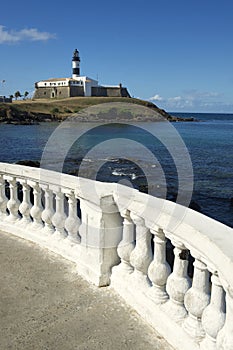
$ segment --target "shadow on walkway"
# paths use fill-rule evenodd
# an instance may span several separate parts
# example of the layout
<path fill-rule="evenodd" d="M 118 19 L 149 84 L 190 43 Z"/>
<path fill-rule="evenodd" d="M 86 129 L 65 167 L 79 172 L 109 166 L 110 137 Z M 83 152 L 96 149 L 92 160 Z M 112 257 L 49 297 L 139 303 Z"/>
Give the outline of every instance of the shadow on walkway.
<path fill-rule="evenodd" d="M 116 350 L 132 349 L 137 350 L 154 350 L 171 349 L 168 344 L 129 307 L 110 288 L 98 288 L 89 284 L 75 273 L 75 265 L 58 256 L 31 243 L 4 233 L 0 231 L 0 264 L 1 268 L 0 279 L 0 349 L 35 350 L 39 349 L 48 350 L 99 350 L 103 349 Z"/>

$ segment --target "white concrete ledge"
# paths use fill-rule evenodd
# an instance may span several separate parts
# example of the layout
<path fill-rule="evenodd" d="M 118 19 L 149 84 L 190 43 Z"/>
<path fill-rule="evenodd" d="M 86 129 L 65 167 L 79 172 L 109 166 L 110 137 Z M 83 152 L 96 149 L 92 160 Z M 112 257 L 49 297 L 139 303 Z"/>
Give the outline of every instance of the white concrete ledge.
<path fill-rule="evenodd" d="M 88 280 L 99 286 L 110 285 L 177 350 L 233 350 L 233 229 L 192 210 L 172 202 L 147 195 L 122 185 L 97 182 L 47 170 L 10 164 L 0 163 L 0 229 L 36 243 L 76 263 L 78 272 Z M 172 242 L 167 247 L 167 238 Z M 169 260 L 166 251 L 170 254 Z"/>

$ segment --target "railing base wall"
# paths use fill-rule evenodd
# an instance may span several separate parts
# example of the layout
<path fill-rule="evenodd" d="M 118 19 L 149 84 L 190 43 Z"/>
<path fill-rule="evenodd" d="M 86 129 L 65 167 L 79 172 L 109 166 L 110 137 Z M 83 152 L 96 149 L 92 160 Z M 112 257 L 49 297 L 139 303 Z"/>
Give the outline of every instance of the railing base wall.
<path fill-rule="evenodd" d="M 48 235 L 50 234 L 44 235 L 43 230 L 39 230 L 33 229 L 32 224 L 26 226 L 15 223 L 10 223 L 6 221 L 0 221 L 0 230 L 21 238 L 35 243 L 39 245 L 40 247 L 48 249 L 53 252 L 61 256 L 70 261 L 76 263 L 77 269 L 77 273 L 89 282 L 99 287 L 105 286 L 109 285 L 110 281 L 110 272 L 102 271 L 102 266 L 99 264 L 93 262 L 99 260 L 99 249 L 93 248 L 88 248 L 79 244 L 73 244 L 70 240 L 66 239 L 61 239 L 55 238 L 54 234 Z"/>
<path fill-rule="evenodd" d="M 169 344 L 175 349 L 190 350 L 199 350 L 200 348 L 198 344 L 193 341 L 190 337 L 180 326 L 180 324 L 178 324 L 170 318 L 169 313 L 167 314 L 164 312 L 163 307 L 166 304 L 156 304 L 150 299 L 146 293 L 146 290 L 140 290 L 140 285 L 134 285 L 131 283 L 129 283 L 129 276 L 115 273 L 113 268 L 110 287 L 120 295 L 126 302 L 129 305 L 135 310 L 137 311 L 139 315 L 157 331 L 160 335 L 164 337 Z"/>

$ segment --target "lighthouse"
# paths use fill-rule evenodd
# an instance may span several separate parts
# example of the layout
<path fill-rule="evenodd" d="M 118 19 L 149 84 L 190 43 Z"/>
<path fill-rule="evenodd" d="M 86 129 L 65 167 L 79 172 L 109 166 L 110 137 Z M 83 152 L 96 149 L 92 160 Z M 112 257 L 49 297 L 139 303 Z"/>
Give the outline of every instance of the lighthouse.
<path fill-rule="evenodd" d="M 72 78 L 75 79 L 79 77 L 80 75 L 80 61 L 79 52 L 76 48 L 73 54 L 72 63 Z"/>
<path fill-rule="evenodd" d="M 126 87 L 118 86 L 107 86 L 99 85 L 98 81 L 91 78 L 85 75 L 80 75 L 80 59 L 79 52 L 76 48 L 73 52 L 72 61 L 72 77 L 64 78 L 51 78 L 46 80 L 42 80 L 35 83 L 35 92 L 33 98 L 38 99 L 45 98 L 43 99 L 57 98 L 84 97 L 89 97 L 93 96 L 100 97 L 100 96 L 107 97 L 130 97 Z"/>

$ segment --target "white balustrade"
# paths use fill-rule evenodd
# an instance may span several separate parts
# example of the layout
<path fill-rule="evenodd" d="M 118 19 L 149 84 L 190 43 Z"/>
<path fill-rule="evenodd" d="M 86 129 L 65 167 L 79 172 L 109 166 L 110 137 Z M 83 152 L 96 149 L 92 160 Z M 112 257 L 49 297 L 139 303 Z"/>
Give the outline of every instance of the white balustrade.
<path fill-rule="evenodd" d="M 189 277 L 187 273 L 188 263 L 188 251 L 182 243 L 177 241 L 172 240 L 172 244 L 174 245 L 174 262 L 173 271 L 168 277 L 166 287 L 167 292 L 169 296 L 169 300 L 164 309 L 168 312 L 170 317 L 172 317 L 175 321 L 179 322 L 183 321 L 187 314 L 187 311 L 184 305 L 184 297 L 186 293 L 191 286 L 191 282 Z"/>
<path fill-rule="evenodd" d="M 228 288 L 226 291 L 226 316 L 225 323 L 223 327 L 219 332 L 217 336 L 217 341 L 216 346 L 217 350 L 232 350 L 233 348 L 233 288 L 232 288 L 228 286 Z"/>
<path fill-rule="evenodd" d="M 22 216 L 22 218 L 19 223 L 23 225 L 26 224 L 30 223 L 32 222 L 30 214 L 30 209 L 31 211 L 32 205 L 30 199 L 30 191 L 31 189 L 26 180 L 21 180 L 19 181 L 22 186 L 23 200 L 20 205 L 19 208 L 19 210 Z"/>
<path fill-rule="evenodd" d="M 133 268 L 130 262 L 130 258 L 131 254 L 135 247 L 134 226 L 134 225 L 131 218 L 130 217 L 130 212 L 127 210 L 125 210 L 121 212 L 121 216 L 122 216 L 124 220 L 123 221 L 122 240 L 120 242 L 117 247 L 117 253 L 121 260 L 120 264 L 116 266 L 113 268 L 115 273 L 123 274 L 130 274 L 133 272 Z"/>
<path fill-rule="evenodd" d="M 194 267 L 194 272 L 192 286 L 187 292 L 184 299 L 184 303 L 186 308 L 188 312 L 188 316 L 184 323 L 184 328 L 186 332 L 198 342 L 199 342 L 205 337 L 205 332 L 202 326 L 201 320 L 202 314 L 204 310 L 209 303 L 210 297 L 209 273 L 205 264 L 199 260 L 195 258 Z"/>
<path fill-rule="evenodd" d="M 52 218 L 55 212 L 53 208 L 53 193 L 51 189 L 50 190 L 49 185 L 47 185 L 43 187 L 44 191 L 44 201 L 45 199 L 44 209 L 41 214 L 41 218 L 43 221 L 45 226 L 44 227 L 43 232 L 47 234 L 53 234 L 55 230 L 54 231 L 54 227 L 52 224 Z"/>
<path fill-rule="evenodd" d="M 145 227 L 145 223 L 144 219 L 132 213 L 130 215 L 133 221 L 136 226 L 136 245 L 135 247 L 130 255 L 130 263 L 132 267 L 133 265 L 134 270 L 132 274 L 133 281 L 138 285 L 138 288 L 143 289 L 149 287 L 150 285 L 149 281 L 147 276 L 148 268 L 152 259 L 151 240 L 151 234 L 148 228 Z"/>
<path fill-rule="evenodd" d="M 106 286 L 111 282 L 112 287 L 177 350 L 233 350 L 233 262 L 232 229 L 188 208 L 184 209 L 186 213 L 173 229 L 169 223 L 176 222 L 177 204 L 150 196 L 131 189 L 130 198 L 124 186 L 120 185 L 95 182 L 94 186 L 97 190 L 94 195 L 89 189 L 94 187 L 91 180 L 77 178 L 64 174 L 58 174 L 51 171 L 10 164 L 0 163 L 0 230 L 5 231 L 35 242 L 76 263 L 78 272 L 85 278 L 99 286 Z M 172 271 L 166 259 L 166 241 L 168 237 L 174 245 L 174 262 Z M 188 251 L 195 258 L 192 284 L 187 274 L 188 260 Z M 18 200 L 19 182 L 22 187 L 22 200 Z M 81 205 L 81 221 L 77 214 L 77 204 Z M 30 199 L 30 193 L 33 188 L 33 206 Z M 212 272 L 210 283 L 209 276 Z"/>
<path fill-rule="evenodd" d="M 2 174 L 0 174 L 0 218 L 4 219 L 7 215 L 7 211 L 6 213 L 8 199 L 5 192 L 6 185 L 5 180 Z"/>
<path fill-rule="evenodd" d="M 43 228 L 43 223 L 41 219 L 43 208 L 41 201 L 41 190 L 40 186 L 38 182 L 30 182 L 30 186 L 31 185 L 33 189 L 33 193 L 34 203 L 30 211 L 30 214 L 33 220 L 32 227 L 39 230 Z"/>
<path fill-rule="evenodd" d="M 225 298 L 225 293 L 222 286 L 218 276 L 216 273 L 211 276 L 212 285 L 211 292 L 211 298 L 210 303 L 205 309 L 202 316 L 202 324 L 206 334 L 205 339 L 202 341 L 200 346 L 201 350 L 217 350 L 216 341 L 217 336 L 219 332 L 223 326 L 225 322 L 226 311 Z"/>
<path fill-rule="evenodd" d="M 20 203 L 19 199 L 18 198 L 18 186 L 15 177 L 9 177 L 7 176 L 6 178 L 9 184 L 10 194 L 10 199 L 7 203 L 7 207 L 9 211 L 9 216 L 5 219 L 8 221 L 14 222 L 19 220 L 20 218 L 18 211 Z"/>
<path fill-rule="evenodd" d="M 152 286 L 149 292 L 148 291 L 148 296 L 153 299 L 156 304 L 161 304 L 168 300 L 168 296 L 165 289 L 167 280 L 171 270 L 169 265 L 166 260 L 166 239 L 164 233 L 162 229 L 158 228 L 159 229 L 151 229 L 151 232 L 154 236 L 154 258 L 149 267 L 148 272 L 149 277 L 152 282 Z"/>
<path fill-rule="evenodd" d="M 67 217 L 64 210 L 64 193 L 62 193 L 60 187 L 56 192 L 55 190 L 56 195 L 56 199 L 55 197 L 56 203 L 56 208 L 55 213 L 52 218 L 52 224 L 53 224 L 55 228 L 55 232 L 54 234 L 58 237 L 56 238 L 62 239 L 67 237 L 67 233 L 65 231 L 65 221 Z"/>
<path fill-rule="evenodd" d="M 77 199 L 76 199 L 73 191 L 68 192 L 70 193 L 65 193 L 68 198 L 68 203 L 69 207 L 68 212 L 68 216 L 65 221 L 65 228 L 67 231 L 68 235 L 68 239 L 75 243 L 79 243 L 81 242 L 81 238 L 79 234 L 79 228 L 81 224 L 81 220 L 79 218 L 77 214 Z"/>

